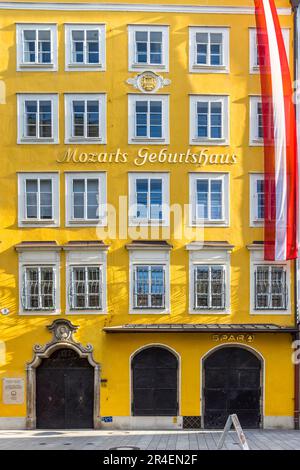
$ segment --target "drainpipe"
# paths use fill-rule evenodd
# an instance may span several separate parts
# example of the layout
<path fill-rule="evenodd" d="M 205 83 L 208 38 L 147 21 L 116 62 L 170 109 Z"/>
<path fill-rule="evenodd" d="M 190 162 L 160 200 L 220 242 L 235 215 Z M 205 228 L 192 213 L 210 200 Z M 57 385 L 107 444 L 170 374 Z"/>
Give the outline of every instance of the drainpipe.
<path fill-rule="evenodd" d="M 298 27 L 298 21 L 300 21 L 299 6 L 300 0 L 290 0 L 293 13 L 293 29 L 294 33 L 293 38 L 294 47 L 293 48 L 294 53 L 293 55 L 294 79 L 297 87 L 297 82 L 300 78 L 299 73 L 299 59 L 298 54 L 300 54 L 298 49 L 299 45 L 299 35 L 300 31 Z M 295 375 L 294 394 L 294 428 L 299 431 L 300 398 L 299 384 L 300 378 L 300 373 L 299 364 L 295 364 L 295 370 L 294 377 Z M 300 320 L 299 317 L 299 310 L 298 299 L 299 294 L 298 283 L 299 281 L 298 276 L 300 259 L 296 259 L 294 263 L 295 272 L 294 276 L 295 312 L 295 324 L 297 331 L 294 337 L 294 339 L 299 341 L 300 336 L 299 331 Z M 300 108 L 296 107 L 295 111 L 296 113 L 296 124 L 298 121 Z M 297 124 L 298 141 L 300 146 L 300 134 Z M 298 162 L 298 171 L 300 168 Z"/>

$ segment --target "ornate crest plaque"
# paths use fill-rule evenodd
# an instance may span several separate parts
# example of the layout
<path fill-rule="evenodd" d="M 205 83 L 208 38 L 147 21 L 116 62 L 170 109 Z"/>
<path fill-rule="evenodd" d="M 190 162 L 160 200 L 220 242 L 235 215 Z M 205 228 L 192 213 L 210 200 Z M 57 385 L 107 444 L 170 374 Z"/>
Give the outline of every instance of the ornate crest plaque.
<path fill-rule="evenodd" d="M 138 89 L 142 92 L 147 93 L 154 93 L 165 86 L 169 85 L 172 82 L 168 79 L 166 79 L 152 71 L 145 71 L 132 78 L 127 79 L 127 83 L 133 86 Z"/>

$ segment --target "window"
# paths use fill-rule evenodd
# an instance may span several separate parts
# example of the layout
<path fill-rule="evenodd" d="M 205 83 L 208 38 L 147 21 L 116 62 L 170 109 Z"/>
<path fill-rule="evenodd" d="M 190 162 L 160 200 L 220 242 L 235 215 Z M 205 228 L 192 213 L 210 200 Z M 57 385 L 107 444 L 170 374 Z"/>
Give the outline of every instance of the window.
<path fill-rule="evenodd" d="M 129 95 L 129 143 L 147 143 L 151 142 L 154 144 L 169 143 L 169 105 L 168 96 L 164 95 L 147 96 L 143 95 Z"/>
<path fill-rule="evenodd" d="M 206 265 L 194 266 L 194 283 L 195 301 L 194 308 L 195 310 L 208 309 L 225 309 L 225 270 L 224 266 L 211 265 L 213 266 Z"/>
<path fill-rule="evenodd" d="M 107 246 L 103 245 L 99 243 L 97 247 L 86 247 L 84 243 L 77 242 L 76 246 L 72 246 L 72 242 L 64 247 L 67 252 L 66 264 L 67 274 L 67 311 L 72 314 L 80 314 L 85 313 L 94 314 L 105 313 L 106 309 L 106 270 Z"/>
<path fill-rule="evenodd" d="M 78 70 L 78 69 L 87 71 L 92 70 L 100 70 L 104 71 L 106 66 L 105 61 L 105 25 L 92 24 L 88 25 L 75 25 L 69 24 L 65 26 L 66 40 L 66 70 L 71 71 Z"/>
<path fill-rule="evenodd" d="M 46 144 L 51 143 L 58 143 L 58 95 L 50 95 L 20 94 L 18 97 L 18 143 L 42 143 Z"/>
<path fill-rule="evenodd" d="M 157 265 L 146 265 L 142 266 L 135 266 L 134 271 L 134 308 L 142 309 L 145 308 L 151 308 L 156 309 L 165 307 L 165 282 L 164 267 Z"/>
<path fill-rule="evenodd" d="M 255 280 L 255 310 L 275 310 L 280 309 L 285 310 L 287 306 L 287 295 L 286 272 L 284 266 L 279 266 L 257 265 L 254 272 Z"/>
<path fill-rule="evenodd" d="M 105 225 L 106 223 L 105 217 L 106 213 L 106 177 L 105 173 L 86 172 L 88 173 L 69 173 L 66 175 L 67 199 L 66 201 L 67 205 L 67 225 L 71 225 L 75 224 L 80 225 Z"/>
<path fill-rule="evenodd" d="M 169 39 L 169 31 L 167 26 L 147 26 L 143 25 L 139 26 L 135 25 L 130 25 L 128 30 L 129 36 L 129 70 L 142 69 L 158 69 L 168 71 Z"/>
<path fill-rule="evenodd" d="M 264 174 L 251 174 L 250 177 L 250 226 L 259 226 L 263 224 L 264 220 L 264 207 L 265 203 L 264 198 Z"/>
<path fill-rule="evenodd" d="M 57 173 L 20 173 L 18 176 L 18 195 L 19 201 L 18 205 L 19 221 L 19 226 L 34 226 L 38 225 L 49 226 L 59 226 L 59 181 Z"/>
<path fill-rule="evenodd" d="M 17 24 L 17 71 L 23 70 L 38 71 L 44 70 L 55 71 L 57 70 L 57 26 L 52 24 Z"/>
<path fill-rule="evenodd" d="M 147 314 L 164 313 L 169 313 L 170 308 L 169 263 L 169 252 L 171 246 L 159 248 L 156 243 L 155 250 L 150 241 L 148 249 L 146 240 L 140 248 L 131 248 L 129 244 L 127 247 L 130 252 L 130 313 L 136 314 L 141 313 Z"/>
<path fill-rule="evenodd" d="M 60 285 L 59 278 L 60 248 L 55 242 L 23 242 L 15 247 L 19 255 L 19 313 L 26 315 L 51 315 L 59 314 L 60 298 L 58 285 Z M 38 248 L 34 248 L 37 244 Z"/>
<path fill-rule="evenodd" d="M 166 173 L 129 173 L 129 224 L 132 225 L 142 224 L 149 225 L 147 224 L 169 225 L 169 175 Z"/>
<path fill-rule="evenodd" d="M 22 297 L 23 309 L 31 311 L 54 310 L 55 308 L 55 278 L 54 280 L 55 273 L 53 267 L 38 266 L 34 267 L 24 267 L 24 276 L 22 290 Z"/>
<path fill-rule="evenodd" d="M 229 199 L 228 174 L 213 173 L 192 173 L 190 176 L 190 219 L 192 225 L 205 224 L 218 225 L 228 225 L 229 221 Z"/>
<path fill-rule="evenodd" d="M 194 95 L 190 97 L 190 144 L 195 145 L 195 142 L 217 145 L 221 145 L 228 144 L 228 97 L 224 96 Z"/>
<path fill-rule="evenodd" d="M 250 99 L 250 145 L 263 145 L 264 131 L 263 121 L 262 106 L 262 102 L 260 97 L 255 96 L 251 96 Z"/>
<path fill-rule="evenodd" d="M 254 243 L 247 246 L 250 251 L 250 310 L 251 314 L 287 314 L 291 313 L 290 288 L 291 279 L 290 278 L 290 262 L 272 262 L 264 260 L 264 248 L 263 244 Z"/>
<path fill-rule="evenodd" d="M 189 33 L 190 37 L 189 57 L 190 65 L 190 72 L 205 73 L 227 73 L 229 70 L 229 28 L 190 27 Z"/>
<path fill-rule="evenodd" d="M 191 242 L 185 247 L 189 252 L 189 309 L 190 313 L 210 313 L 214 314 L 223 313 L 229 313 L 230 309 L 230 254 L 233 247 L 225 242 L 207 242 L 204 244 L 201 242 Z"/>
<path fill-rule="evenodd" d="M 250 28 L 249 32 L 250 52 L 250 73 L 259 73 L 258 49 L 257 42 L 257 35 L 256 28 Z M 289 61 L 289 29 L 283 28 L 282 29 L 283 38 L 288 59 Z M 263 57 L 264 55 L 264 48 L 263 44 L 261 45 L 260 56 Z"/>
<path fill-rule="evenodd" d="M 101 271 L 100 267 L 94 266 L 81 266 L 79 267 L 72 267 L 71 272 L 70 295 L 70 303 L 71 309 L 77 310 L 88 309 L 102 309 L 102 288 Z"/>
<path fill-rule="evenodd" d="M 79 143 L 86 143 L 90 141 L 93 143 L 106 143 L 106 94 L 83 94 L 72 95 L 66 94 L 65 99 L 66 114 L 65 123 L 65 139 L 66 143 L 70 143 L 74 142 Z"/>

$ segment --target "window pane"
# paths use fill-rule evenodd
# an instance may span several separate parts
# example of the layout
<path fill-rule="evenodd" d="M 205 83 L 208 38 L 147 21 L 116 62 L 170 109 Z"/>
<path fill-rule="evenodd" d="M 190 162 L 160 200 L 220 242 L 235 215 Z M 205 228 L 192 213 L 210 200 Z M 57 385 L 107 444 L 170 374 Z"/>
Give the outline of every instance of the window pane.
<path fill-rule="evenodd" d="M 208 217 L 208 180 L 197 180 L 197 206 L 196 215 L 197 219 L 207 219 Z"/>
<path fill-rule="evenodd" d="M 87 218 L 90 219 L 97 219 L 99 215 L 98 213 L 99 203 L 99 183 L 98 179 L 88 179 L 87 182 Z"/>
<path fill-rule="evenodd" d="M 26 217 L 29 218 L 37 218 L 38 216 L 37 200 L 38 196 L 38 181 L 36 180 L 26 180 Z"/>
<path fill-rule="evenodd" d="M 97 101 L 88 101 L 87 104 L 87 137 L 99 137 L 99 102 Z"/>
<path fill-rule="evenodd" d="M 162 218 L 162 180 L 158 179 L 151 179 L 150 182 L 150 218 L 155 220 L 159 219 L 160 221 Z"/>
<path fill-rule="evenodd" d="M 136 217 L 146 219 L 147 217 L 147 206 L 148 184 L 148 180 L 146 179 L 138 179 L 136 180 L 136 184 L 137 210 Z"/>
<path fill-rule="evenodd" d="M 52 122 L 51 114 L 52 116 L 51 107 L 51 101 L 40 101 L 39 104 L 39 129 L 40 137 L 44 137 L 43 138 L 52 136 Z"/>
<path fill-rule="evenodd" d="M 152 266 L 151 269 L 151 306 L 154 307 L 163 307 L 164 303 L 164 272 L 162 267 L 160 266 Z"/>
<path fill-rule="evenodd" d="M 145 307 L 149 306 L 148 296 L 149 290 L 149 268 L 146 266 L 137 266 L 135 274 L 136 274 L 135 299 L 135 306 L 138 307 Z"/>
<path fill-rule="evenodd" d="M 40 215 L 41 219 L 51 219 L 52 217 L 52 184 L 51 180 L 40 180 Z"/>
<path fill-rule="evenodd" d="M 222 182 L 220 181 L 216 181 L 212 180 L 211 183 L 211 219 L 214 220 L 218 220 L 222 219 Z"/>
<path fill-rule="evenodd" d="M 139 63 L 147 63 L 147 50 L 148 46 L 147 45 L 148 37 L 148 33 L 146 32 L 137 32 L 135 33 L 136 43 L 136 62 Z"/>
<path fill-rule="evenodd" d="M 222 136 L 222 104 L 217 102 L 213 102 L 210 104 L 211 118 L 211 130 L 210 128 L 211 134 L 211 138 L 221 138 Z"/>
<path fill-rule="evenodd" d="M 37 135 L 37 101 L 26 101 L 25 104 L 25 136 L 28 137 L 36 137 Z"/>
<path fill-rule="evenodd" d="M 84 217 L 84 202 L 85 184 L 85 180 L 81 180 L 77 179 L 79 180 L 73 180 L 73 210 L 74 218 L 83 219 Z"/>
<path fill-rule="evenodd" d="M 199 138 L 203 138 L 208 137 L 208 102 L 198 102 L 197 105 L 197 135 Z"/>

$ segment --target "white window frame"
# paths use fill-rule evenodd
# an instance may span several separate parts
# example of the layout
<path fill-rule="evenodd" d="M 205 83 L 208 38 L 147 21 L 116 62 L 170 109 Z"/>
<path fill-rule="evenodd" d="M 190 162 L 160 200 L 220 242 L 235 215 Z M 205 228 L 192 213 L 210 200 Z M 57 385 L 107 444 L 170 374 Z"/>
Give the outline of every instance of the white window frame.
<path fill-rule="evenodd" d="M 170 137 L 169 136 L 169 96 L 160 94 L 151 95 L 151 96 L 143 94 L 128 94 L 128 144 L 149 144 L 154 145 L 169 144 Z M 149 102 L 154 101 L 162 101 L 162 138 L 154 138 L 136 137 L 136 120 L 135 105 L 137 101 L 145 101 Z"/>
<path fill-rule="evenodd" d="M 250 314 L 255 315 L 286 315 L 291 314 L 291 285 L 290 262 L 288 261 L 284 262 L 284 261 L 280 262 L 264 261 L 264 252 L 263 246 L 255 249 L 250 249 Z M 257 265 L 261 266 L 263 265 L 282 266 L 285 268 L 286 274 L 287 300 L 287 309 L 263 309 L 259 310 L 255 309 L 255 275 L 254 275 Z"/>
<path fill-rule="evenodd" d="M 257 207 L 257 190 L 256 192 L 257 181 L 261 181 L 260 180 L 264 181 L 264 174 L 262 173 L 253 173 L 251 174 L 250 175 L 250 206 L 249 204 L 250 210 L 250 227 L 263 227 L 264 225 L 264 219 L 258 218 Z"/>
<path fill-rule="evenodd" d="M 53 72 L 58 70 L 58 53 L 57 30 L 57 24 L 37 23 L 18 23 L 16 26 L 16 36 L 17 58 L 17 71 L 51 71 Z M 23 58 L 24 48 L 23 33 L 25 30 L 42 31 L 50 31 L 51 43 L 51 53 L 52 63 L 28 63 L 24 62 Z"/>
<path fill-rule="evenodd" d="M 19 254 L 19 315 L 37 316 L 49 316 L 61 314 L 60 307 L 60 255 L 58 251 L 37 251 L 33 249 L 32 251 L 25 251 Z M 55 309 L 51 310 L 28 310 L 24 309 L 22 300 L 24 275 L 25 269 L 31 267 L 53 267 L 54 271 L 54 278 L 55 286 L 54 284 L 55 296 Z"/>
<path fill-rule="evenodd" d="M 86 93 L 84 94 L 65 94 L 65 143 L 88 144 L 106 144 L 107 140 L 106 129 L 106 93 Z M 99 125 L 100 137 L 74 137 L 73 134 L 73 118 L 72 120 L 73 110 L 72 105 L 73 101 L 99 101 Z M 85 123 L 86 121 L 86 112 L 85 114 Z"/>
<path fill-rule="evenodd" d="M 169 70 L 169 27 L 166 25 L 138 25 L 128 25 L 128 67 L 129 71 L 134 71 L 138 70 L 141 71 L 150 70 L 158 70 L 168 72 Z M 135 56 L 136 49 L 135 40 L 135 32 L 145 32 L 143 31 L 152 32 L 162 32 L 162 64 L 140 64 L 136 63 Z"/>
<path fill-rule="evenodd" d="M 229 73 L 229 28 L 209 27 L 189 26 L 189 72 L 194 73 Z M 223 65 L 197 64 L 196 57 L 197 52 L 196 43 L 196 33 L 217 33 L 222 34 L 223 39 L 222 42 L 222 53 Z"/>
<path fill-rule="evenodd" d="M 66 218 L 65 223 L 67 227 L 82 226 L 107 226 L 107 191 L 106 172 L 94 172 L 65 172 L 65 204 Z M 73 211 L 73 203 L 72 192 L 73 180 L 77 179 L 98 179 L 99 183 L 100 204 L 99 219 L 75 219 L 72 217 Z"/>
<path fill-rule="evenodd" d="M 190 95 L 190 136 L 189 140 L 190 145 L 198 145 L 198 144 L 210 146 L 211 145 L 216 146 L 221 145 L 219 146 L 229 145 L 229 121 L 230 123 L 229 114 L 229 95 Z M 222 106 L 222 138 L 202 138 L 198 137 L 197 122 L 197 102 L 207 102 L 211 103 L 216 102 L 221 102 Z"/>
<path fill-rule="evenodd" d="M 60 199 L 59 184 L 59 172 L 43 173 L 42 172 L 36 173 L 25 173 L 21 172 L 23 173 L 18 173 L 18 227 L 34 227 L 38 226 L 49 227 L 58 227 L 60 223 L 60 210 L 59 203 Z M 52 219 L 31 219 L 26 217 L 26 190 L 25 186 L 28 179 L 46 179 L 51 180 L 52 186 Z"/>
<path fill-rule="evenodd" d="M 170 259 L 169 250 L 145 249 L 140 250 L 136 249 L 130 249 L 130 264 L 129 269 L 130 269 L 129 292 L 129 314 L 150 314 L 154 315 L 159 314 L 170 314 Z M 165 304 L 164 308 L 134 308 L 134 270 L 136 266 L 143 266 L 145 265 L 154 265 L 163 266 L 165 274 Z"/>
<path fill-rule="evenodd" d="M 17 118 L 18 122 L 17 143 L 20 144 L 59 144 L 59 107 L 58 94 L 17 94 Z M 25 136 L 25 101 L 51 101 L 52 105 L 52 137 L 46 138 L 29 137 Z"/>
<path fill-rule="evenodd" d="M 257 105 L 262 102 L 261 97 L 262 96 L 250 96 L 250 108 L 249 106 L 250 111 L 250 115 L 249 120 L 250 124 L 249 135 L 249 145 L 252 146 L 263 146 L 264 144 L 264 139 L 259 137 L 258 136 L 258 122 Z"/>
<path fill-rule="evenodd" d="M 213 250 L 199 247 L 194 243 L 190 243 L 186 248 L 189 252 L 189 314 L 206 314 L 219 315 L 230 314 L 230 294 L 231 296 L 230 287 L 230 261 L 231 259 L 230 250 L 217 248 Z M 223 266 L 225 273 L 225 309 L 204 309 L 195 308 L 195 294 L 194 271 L 196 267 L 201 265 L 206 266 Z"/>
<path fill-rule="evenodd" d="M 249 27 L 249 66 L 250 74 L 258 74 L 259 72 L 259 65 L 257 65 L 257 50 L 256 43 L 257 45 L 256 38 L 256 28 L 251 27 L 250 29 Z M 282 33 L 288 60 L 289 62 L 290 56 L 289 58 L 290 50 L 289 44 L 290 38 L 290 29 L 288 28 L 282 28 Z"/>
<path fill-rule="evenodd" d="M 189 174 L 189 226 L 219 226 L 228 227 L 230 223 L 230 187 L 229 174 L 227 173 L 210 172 L 210 173 L 197 172 L 193 172 Z M 221 220 L 215 220 L 211 219 L 206 221 L 201 219 L 197 219 L 197 181 L 202 179 L 215 180 L 222 180 L 222 198 L 223 216 Z"/>
<path fill-rule="evenodd" d="M 92 315 L 107 314 L 107 249 L 97 250 L 94 249 L 88 250 L 83 247 L 81 249 L 78 245 L 77 249 L 67 248 L 66 261 L 66 313 L 72 315 Z M 73 267 L 99 267 L 101 271 L 102 306 L 102 309 L 72 309 L 69 294 L 71 286 L 71 273 Z"/>
<path fill-rule="evenodd" d="M 128 175 L 129 199 L 128 216 L 128 222 L 129 226 L 169 226 L 170 222 L 170 198 L 169 177 L 169 173 L 149 172 L 130 172 Z M 136 196 L 136 181 L 139 179 L 147 179 L 148 181 L 151 179 L 162 179 L 162 218 L 160 221 L 156 219 L 147 219 L 137 218 L 135 214 L 136 214 L 137 203 Z"/>
<path fill-rule="evenodd" d="M 66 23 L 65 26 L 65 70 L 73 72 L 80 71 L 106 71 L 106 25 L 97 23 L 93 24 L 79 23 Z M 97 30 L 99 35 L 99 63 L 94 64 L 86 63 L 79 64 L 72 61 L 72 30 L 88 32 L 86 31 Z"/>

